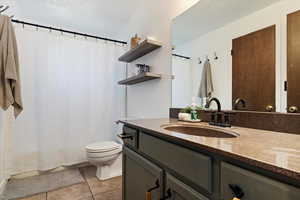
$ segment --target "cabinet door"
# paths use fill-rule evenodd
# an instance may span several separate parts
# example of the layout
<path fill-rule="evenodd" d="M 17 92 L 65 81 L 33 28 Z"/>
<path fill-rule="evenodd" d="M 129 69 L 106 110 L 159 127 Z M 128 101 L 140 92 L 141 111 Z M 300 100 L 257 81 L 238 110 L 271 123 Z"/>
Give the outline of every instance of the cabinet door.
<path fill-rule="evenodd" d="M 222 200 L 231 200 L 235 197 L 234 192 L 229 185 L 238 186 L 244 194 L 242 200 L 294 200 L 299 199 L 300 195 L 300 189 L 268 178 L 255 173 L 232 165 L 227 163 L 222 162 L 221 167 L 221 190 Z"/>
<path fill-rule="evenodd" d="M 185 184 L 174 177 L 168 174 L 167 175 L 167 181 L 165 195 L 165 199 L 176 200 L 208 200 L 208 198 L 207 198 L 196 191 L 190 187 Z"/>
<path fill-rule="evenodd" d="M 146 194 L 149 189 L 155 187 L 157 180 L 160 187 L 156 189 L 151 192 L 153 200 L 160 199 L 162 197 L 163 183 L 163 170 L 158 167 L 142 157 L 133 151 L 125 147 L 123 153 L 123 200 L 141 200 L 146 199 Z"/>

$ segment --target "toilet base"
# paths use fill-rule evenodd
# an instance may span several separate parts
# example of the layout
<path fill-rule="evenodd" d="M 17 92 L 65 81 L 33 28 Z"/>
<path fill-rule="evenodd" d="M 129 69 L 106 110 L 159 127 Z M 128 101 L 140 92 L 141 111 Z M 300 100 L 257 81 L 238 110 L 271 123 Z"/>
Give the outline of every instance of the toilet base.
<path fill-rule="evenodd" d="M 108 165 L 99 165 L 95 167 L 97 167 L 96 176 L 99 180 L 105 180 L 120 176 L 122 175 L 122 155 L 121 153 L 118 157 L 112 164 Z"/>

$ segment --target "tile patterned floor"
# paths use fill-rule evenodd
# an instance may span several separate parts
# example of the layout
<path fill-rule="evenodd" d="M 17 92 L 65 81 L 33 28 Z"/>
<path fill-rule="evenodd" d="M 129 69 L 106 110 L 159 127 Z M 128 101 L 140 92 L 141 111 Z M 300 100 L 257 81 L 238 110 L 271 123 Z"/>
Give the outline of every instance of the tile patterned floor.
<path fill-rule="evenodd" d="M 86 182 L 63 188 L 49 192 L 36 195 L 31 197 L 19 199 L 17 200 L 122 200 L 122 178 L 118 177 L 105 181 L 99 181 L 95 175 L 96 173 L 96 168 L 91 166 L 90 167 L 80 168 L 80 171 L 84 178 Z"/>

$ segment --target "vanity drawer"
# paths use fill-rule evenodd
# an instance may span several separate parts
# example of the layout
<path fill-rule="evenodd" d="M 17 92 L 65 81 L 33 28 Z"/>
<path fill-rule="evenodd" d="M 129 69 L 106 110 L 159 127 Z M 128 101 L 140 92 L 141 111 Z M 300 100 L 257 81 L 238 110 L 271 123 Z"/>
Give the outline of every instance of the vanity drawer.
<path fill-rule="evenodd" d="M 269 200 L 294 200 L 300 198 L 300 189 L 286 184 L 282 183 L 276 181 L 260 175 L 223 162 L 221 165 L 221 190 L 222 200 L 232 200 L 234 196 L 232 189 L 230 189 L 229 185 L 235 185 L 242 189 L 245 195 L 242 199 L 245 200 L 256 200 L 260 199 Z"/>
<path fill-rule="evenodd" d="M 162 164 L 171 169 L 188 180 L 210 193 L 212 192 L 212 161 L 210 157 L 203 155 L 199 153 L 177 145 L 170 143 L 149 135 L 144 133 L 140 133 L 139 145 L 140 151 L 148 155 Z"/>
<path fill-rule="evenodd" d="M 138 131 L 132 128 L 125 126 L 123 126 L 123 134 L 119 135 L 119 136 L 123 141 L 125 145 L 132 147 L 137 149 L 138 147 Z"/>

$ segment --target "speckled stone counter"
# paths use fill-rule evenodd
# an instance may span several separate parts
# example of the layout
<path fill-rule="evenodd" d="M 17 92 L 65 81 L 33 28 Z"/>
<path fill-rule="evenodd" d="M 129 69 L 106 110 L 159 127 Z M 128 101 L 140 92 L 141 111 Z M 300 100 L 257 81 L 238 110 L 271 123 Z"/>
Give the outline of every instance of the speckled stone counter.
<path fill-rule="evenodd" d="M 173 141 L 188 143 L 194 147 L 199 148 L 224 156 L 239 160 L 243 162 L 272 172 L 278 174 L 282 175 L 300 182 L 300 135 L 278 132 L 267 131 L 263 130 L 239 127 L 226 128 L 214 127 L 216 129 L 230 130 L 238 134 L 238 137 L 230 138 L 218 138 L 199 136 L 190 135 L 169 131 L 164 129 L 163 126 L 169 124 L 188 124 L 184 122 L 180 122 L 176 119 L 162 118 L 164 119 L 152 119 L 130 120 L 121 120 L 121 122 L 130 126 L 146 131 L 150 131 L 158 136 L 164 136 Z M 203 122 L 204 123 L 193 124 L 193 126 L 211 126 Z"/>

